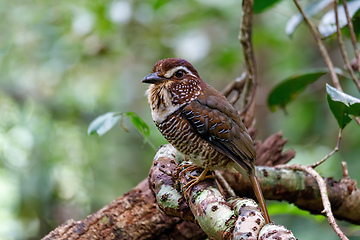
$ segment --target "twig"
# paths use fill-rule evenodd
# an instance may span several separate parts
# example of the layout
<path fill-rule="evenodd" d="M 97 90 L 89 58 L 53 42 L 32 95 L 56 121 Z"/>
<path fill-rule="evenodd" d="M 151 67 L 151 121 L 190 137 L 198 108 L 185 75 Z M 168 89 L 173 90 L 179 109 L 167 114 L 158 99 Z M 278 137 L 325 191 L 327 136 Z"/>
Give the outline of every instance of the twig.
<path fill-rule="evenodd" d="M 344 161 L 341 162 L 342 167 L 343 179 L 347 179 L 349 178 L 349 174 L 347 166 L 347 163 Z"/>
<path fill-rule="evenodd" d="M 342 89 L 335 71 L 334 68 L 333 64 L 325 47 L 315 27 L 308 17 L 299 3 L 298 0 L 293 0 L 299 11 L 302 15 L 312 34 L 315 39 L 320 51 L 329 70 L 331 78 L 333 82 L 335 87 L 339 90 L 342 91 Z"/>
<path fill-rule="evenodd" d="M 236 194 L 235 193 L 228 183 L 222 175 L 218 170 L 215 170 L 214 173 L 216 177 L 216 178 L 221 186 L 227 193 L 230 197 L 236 197 Z"/>
<path fill-rule="evenodd" d="M 251 37 L 252 31 L 253 8 L 253 4 L 254 4 L 253 0 L 247 0 L 243 2 L 243 13 L 240 28 L 239 40 L 242 45 L 245 63 L 245 67 L 247 72 L 248 82 L 249 82 L 247 90 L 251 88 L 250 98 L 241 112 L 240 115 L 243 115 L 248 109 L 251 105 L 255 98 L 257 83 L 256 69 L 252 41 Z"/>
<path fill-rule="evenodd" d="M 342 128 L 341 130 L 340 128 L 338 136 L 337 143 L 334 149 L 322 159 L 321 160 L 310 165 L 308 165 L 308 167 L 315 168 L 321 164 L 325 161 L 336 152 L 338 151 L 341 139 L 342 132 Z"/>
<path fill-rule="evenodd" d="M 245 82 L 247 81 L 247 76 L 246 72 L 242 72 L 244 73 L 239 77 L 238 77 L 232 82 L 225 87 L 222 91 L 223 95 L 229 99 L 230 103 L 234 105 L 239 99 L 244 89 Z M 231 97 L 231 100 L 229 97 L 232 92 L 236 93 L 235 94 L 235 95 Z"/>
<path fill-rule="evenodd" d="M 314 169 L 308 166 L 304 166 L 299 164 L 294 164 L 290 165 L 282 165 L 276 166 L 276 168 L 280 168 L 294 170 L 299 170 L 307 173 L 313 177 L 317 182 L 319 187 L 320 193 L 322 200 L 324 208 L 323 213 L 325 213 L 326 217 L 327 217 L 330 224 L 338 236 L 343 240 L 348 240 L 348 239 L 338 226 L 336 222 L 331 209 L 331 205 L 329 200 L 325 181 L 324 180 Z"/>
<path fill-rule="evenodd" d="M 349 13 L 348 9 L 347 2 L 346 0 L 342 0 L 342 3 L 344 7 L 345 13 L 347 20 L 350 34 L 352 43 L 354 49 L 356 61 L 358 69 L 359 73 L 360 71 L 360 59 L 359 52 L 357 46 L 357 42 L 355 34 L 354 29 Z"/>
<path fill-rule="evenodd" d="M 360 85 L 359 81 L 356 76 L 350 63 L 345 49 L 343 40 L 340 27 L 338 16 L 338 4 L 336 0 L 334 2 L 334 8 L 336 23 L 337 33 L 337 37 L 339 44 L 340 51 L 342 55 L 344 62 L 353 80 L 353 81 L 357 88 L 360 93 Z"/>
<path fill-rule="evenodd" d="M 360 121 L 359 117 L 354 117 L 354 119 L 357 123 L 360 127 Z"/>

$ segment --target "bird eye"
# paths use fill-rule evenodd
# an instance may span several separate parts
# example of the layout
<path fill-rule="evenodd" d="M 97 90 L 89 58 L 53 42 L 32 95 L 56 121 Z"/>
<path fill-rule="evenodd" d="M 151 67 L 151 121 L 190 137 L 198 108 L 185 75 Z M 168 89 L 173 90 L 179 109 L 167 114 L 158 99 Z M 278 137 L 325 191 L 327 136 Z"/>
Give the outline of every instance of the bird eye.
<path fill-rule="evenodd" d="M 179 79 L 183 77 L 185 75 L 185 71 L 183 70 L 179 70 L 175 72 L 174 76 Z"/>

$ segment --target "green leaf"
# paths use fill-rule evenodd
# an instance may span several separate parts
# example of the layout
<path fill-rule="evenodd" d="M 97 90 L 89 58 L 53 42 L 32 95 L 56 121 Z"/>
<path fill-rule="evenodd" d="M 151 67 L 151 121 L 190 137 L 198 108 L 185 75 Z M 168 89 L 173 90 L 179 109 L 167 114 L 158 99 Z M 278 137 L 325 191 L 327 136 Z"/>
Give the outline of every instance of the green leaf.
<path fill-rule="evenodd" d="M 89 126 L 87 131 L 88 135 L 93 135 L 97 133 L 97 134 L 101 136 L 107 132 L 118 123 L 122 116 L 120 113 L 110 112 L 107 113 L 99 116 L 91 122 Z"/>
<path fill-rule="evenodd" d="M 346 94 L 327 84 L 326 83 L 327 99 L 330 109 L 337 121 L 340 128 L 342 129 L 352 120 L 349 115 L 355 116 L 359 116 L 360 114 L 360 99 L 354 97 L 350 95 Z"/>
<path fill-rule="evenodd" d="M 270 7 L 281 0 L 256 0 L 258 1 L 254 1 L 253 10 L 253 11 L 255 14 L 260 13 L 264 11 L 268 8 Z"/>
<path fill-rule="evenodd" d="M 320 33 L 325 37 L 327 37 L 333 34 L 337 31 L 336 26 L 335 14 L 334 10 L 330 10 L 323 16 L 319 24 L 318 28 Z M 360 8 L 360 0 L 353 0 L 355 1 L 351 1 L 347 2 L 350 17 L 351 19 Z M 337 9 L 338 13 L 339 24 L 340 28 L 341 28 L 347 25 L 347 20 L 344 9 L 343 5 L 339 5 Z"/>
<path fill-rule="evenodd" d="M 318 1 L 310 2 L 304 9 L 304 11 L 308 17 L 310 17 L 319 12 L 329 5 L 331 3 L 333 3 L 333 0 L 316 0 Z M 291 17 L 291 18 L 287 23 L 286 28 L 285 30 L 287 35 L 292 35 L 295 30 L 299 24 L 303 21 L 303 17 L 302 17 L 301 13 L 299 13 L 295 15 Z"/>
<path fill-rule="evenodd" d="M 125 115 L 130 119 L 132 123 L 135 127 L 143 136 L 146 139 L 150 137 L 150 129 L 148 125 L 134 112 L 129 112 Z"/>
<path fill-rule="evenodd" d="M 307 70 L 295 75 L 293 75 L 285 79 L 273 89 L 269 95 L 268 100 L 268 105 L 270 110 L 274 112 L 277 107 L 284 108 L 289 103 L 296 98 L 296 96 L 306 88 L 306 86 L 314 82 L 322 76 L 327 73 L 328 73 L 328 69 L 324 68 L 315 69 Z"/>

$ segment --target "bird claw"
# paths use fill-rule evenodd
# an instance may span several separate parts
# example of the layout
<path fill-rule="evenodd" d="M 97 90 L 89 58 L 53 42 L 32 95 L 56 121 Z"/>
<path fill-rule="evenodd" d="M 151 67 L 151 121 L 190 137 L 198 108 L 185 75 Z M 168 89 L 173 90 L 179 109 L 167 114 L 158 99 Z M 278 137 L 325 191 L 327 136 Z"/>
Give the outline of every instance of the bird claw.
<path fill-rule="evenodd" d="M 181 166 L 182 170 L 179 172 L 178 176 L 182 176 L 183 174 L 185 177 L 186 172 L 195 171 L 193 170 L 199 169 L 200 169 L 200 168 L 193 164 L 182 164 Z"/>
<path fill-rule="evenodd" d="M 193 178 L 188 183 L 183 186 L 183 189 L 185 189 L 184 194 L 185 196 L 191 188 L 195 185 L 204 180 L 209 178 L 213 178 L 213 176 L 211 175 L 207 175 L 207 171 L 208 173 L 209 169 L 204 169 L 200 175 L 201 176 L 188 175 L 189 178 Z M 184 177 L 187 172 L 193 171 L 198 169 L 202 169 L 202 168 L 195 166 L 197 165 L 189 164 L 185 164 L 181 166 L 186 168 L 179 173 L 179 176 L 184 175 Z"/>

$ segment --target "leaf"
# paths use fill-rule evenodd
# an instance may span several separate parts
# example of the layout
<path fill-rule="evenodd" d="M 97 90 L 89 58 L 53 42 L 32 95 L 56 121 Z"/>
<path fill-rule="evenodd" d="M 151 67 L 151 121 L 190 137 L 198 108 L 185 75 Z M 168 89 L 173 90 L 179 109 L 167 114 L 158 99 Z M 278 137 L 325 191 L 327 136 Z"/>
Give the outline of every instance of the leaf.
<path fill-rule="evenodd" d="M 135 127 L 143 136 L 146 139 L 150 137 L 150 129 L 148 125 L 134 112 L 129 112 L 125 115 L 130 119 L 132 123 Z"/>
<path fill-rule="evenodd" d="M 268 8 L 270 7 L 281 0 L 256 0 L 255 2 L 254 0 L 253 11 L 255 14 L 260 13 L 264 11 Z"/>
<path fill-rule="evenodd" d="M 308 17 L 310 17 L 319 12 L 329 5 L 329 4 L 333 2 L 333 0 L 318 0 L 308 4 L 304 9 L 304 11 Z M 291 18 L 287 23 L 285 31 L 287 35 L 292 35 L 295 30 L 299 24 L 303 21 L 303 17 L 302 17 L 301 13 L 299 13 L 295 15 L 291 17 Z"/>
<path fill-rule="evenodd" d="M 330 96 L 328 95 L 327 94 L 327 98 L 328 104 L 330 109 L 337 121 L 340 128 L 343 129 L 351 120 L 351 119 L 346 112 L 346 106 L 340 102 L 332 101 Z"/>
<path fill-rule="evenodd" d="M 148 125 L 134 112 L 128 112 L 125 114 L 121 112 L 109 112 L 105 114 L 98 117 L 90 123 L 88 130 L 88 135 L 93 135 L 97 133 L 100 136 L 104 134 L 112 128 L 119 122 L 120 126 L 122 127 L 124 131 L 128 132 L 129 130 L 124 126 L 122 121 L 124 116 L 130 119 L 131 122 L 143 138 L 145 143 L 146 142 L 154 149 L 156 149 L 152 143 L 148 140 L 150 136 L 150 129 Z"/>
<path fill-rule="evenodd" d="M 269 95 L 268 100 L 268 105 L 270 110 L 274 112 L 277 107 L 285 108 L 287 104 L 296 98 L 296 96 L 306 88 L 306 86 L 314 82 L 322 76 L 327 73 L 328 73 L 328 69 L 324 68 L 317 68 L 319 69 L 314 69 L 303 71 L 302 73 L 290 76 L 284 80 L 273 89 Z"/>
<path fill-rule="evenodd" d="M 342 92 L 331 86 L 327 84 L 326 83 L 327 99 L 330 109 L 337 121 L 340 128 L 342 129 L 352 120 L 349 115 L 355 116 L 359 116 L 360 114 L 360 99 L 356 98 L 352 96 Z"/>
<path fill-rule="evenodd" d="M 116 125 L 121 118 L 122 116 L 120 113 L 110 112 L 107 113 L 99 116 L 91 122 L 89 126 L 87 131 L 88 135 L 93 135 L 97 133 L 97 134 L 101 136 L 107 132 L 114 126 Z"/>
<path fill-rule="evenodd" d="M 325 37 L 327 37 L 335 33 L 337 29 L 336 28 L 335 12 L 334 10 L 330 10 L 323 16 L 319 24 L 318 28 L 320 33 Z M 360 0 L 353 0 L 355 1 L 350 1 L 347 3 L 350 17 L 351 19 L 359 9 L 360 7 Z M 343 5 L 339 5 L 337 9 L 338 11 L 339 26 L 341 28 L 347 25 L 347 21 Z"/>

